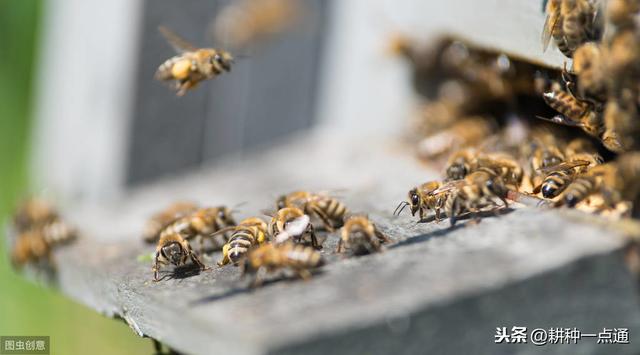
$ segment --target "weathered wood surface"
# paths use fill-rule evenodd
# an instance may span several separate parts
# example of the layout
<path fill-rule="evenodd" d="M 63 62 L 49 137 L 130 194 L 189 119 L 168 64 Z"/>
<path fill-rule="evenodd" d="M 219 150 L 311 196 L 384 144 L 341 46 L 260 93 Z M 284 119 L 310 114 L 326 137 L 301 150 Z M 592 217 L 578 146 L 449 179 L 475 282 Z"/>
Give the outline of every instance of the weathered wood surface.
<path fill-rule="evenodd" d="M 366 136 L 355 139 L 331 138 L 321 135 L 298 138 L 277 149 L 186 176 L 173 178 L 132 192 L 117 204 L 105 206 L 81 206 L 67 213 L 72 222 L 82 227 L 83 238 L 75 245 L 56 251 L 59 288 L 72 298 L 104 314 L 124 318 L 138 334 L 156 338 L 178 350 L 196 354 L 224 353 L 245 354 L 284 353 L 288 354 L 421 353 L 530 353 L 539 352 L 592 354 L 637 353 L 636 345 L 597 345 L 589 338 L 576 345 L 550 345 L 544 346 L 494 344 L 495 327 L 507 326 L 548 327 L 577 327 L 585 332 L 596 332 L 605 327 L 629 327 L 632 343 L 640 333 L 640 312 L 635 281 L 623 262 L 622 251 L 627 240 L 616 229 L 592 223 L 580 213 L 562 213 L 552 210 L 519 208 L 497 217 L 484 218 L 478 225 L 461 224 L 449 229 L 449 222 L 417 224 L 411 216 L 392 217 L 391 212 L 412 185 L 437 176 L 419 165 L 402 148 Z M 143 222 L 150 213 L 177 199 L 191 199 L 208 204 L 231 204 L 245 201 L 240 218 L 270 207 L 276 194 L 298 188 L 343 189 L 343 200 L 355 211 L 367 212 L 395 242 L 382 254 L 344 259 L 333 254 L 338 236 L 328 235 L 323 251 L 329 263 L 309 282 L 281 280 L 250 291 L 239 277 L 239 269 L 232 266 L 153 282 L 150 263 L 137 261 L 137 256 L 154 250 L 139 240 Z M 219 256 L 219 252 L 205 261 L 213 267 Z"/>

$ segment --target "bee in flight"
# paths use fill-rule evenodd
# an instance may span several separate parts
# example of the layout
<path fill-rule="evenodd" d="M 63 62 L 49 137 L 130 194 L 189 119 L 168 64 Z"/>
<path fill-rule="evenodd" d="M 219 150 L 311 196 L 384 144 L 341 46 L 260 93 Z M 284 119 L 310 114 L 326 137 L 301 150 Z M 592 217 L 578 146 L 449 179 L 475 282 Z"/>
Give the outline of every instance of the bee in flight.
<path fill-rule="evenodd" d="M 194 88 L 202 81 L 213 78 L 225 72 L 230 72 L 234 59 L 232 55 L 226 51 L 218 49 L 208 48 L 197 48 L 167 28 L 160 26 L 159 31 L 178 53 L 176 56 L 170 58 L 160 65 L 155 74 L 155 78 L 160 81 L 174 81 L 178 96 L 182 96 L 189 90 Z"/>
<path fill-rule="evenodd" d="M 341 230 L 341 237 L 336 250 L 337 253 L 342 253 L 346 249 L 350 250 L 357 255 L 382 251 L 381 243 L 391 243 L 391 239 L 377 228 L 374 223 L 364 216 L 351 216 L 346 221 Z"/>

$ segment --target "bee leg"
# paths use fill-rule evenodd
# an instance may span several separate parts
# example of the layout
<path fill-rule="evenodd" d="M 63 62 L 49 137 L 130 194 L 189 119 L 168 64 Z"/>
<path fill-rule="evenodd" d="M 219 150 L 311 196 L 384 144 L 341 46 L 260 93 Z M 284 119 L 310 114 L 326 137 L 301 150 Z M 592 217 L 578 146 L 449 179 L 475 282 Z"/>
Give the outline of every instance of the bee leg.
<path fill-rule="evenodd" d="M 439 223 L 441 220 L 440 208 L 438 207 L 436 207 L 435 210 L 435 219 L 436 223 Z"/>
<path fill-rule="evenodd" d="M 299 269 L 296 271 L 300 278 L 301 278 L 306 281 L 310 280 L 312 276 L 311 272 L 309 270 L 303 269 Z"/>
<path fill-rule="evenodd" d="M 375 234 L 378 239 L 384 243 L 391 243 L 392 241 L 387 235 L 383 233 L 376 229 Z"/>
<path fill-rule="evenodd" d="M 335 252 L 338 253 L 342 253 L 343 251 L 343 241 L 341 237 L 339 241 Z"/>
<path fill-rule="evenodd" d="M 190 80 L 186 80 L 178 84 L 178 89 L 177 96 L 184 96 L 188 90 L 194 87 L 195 85 Z"/>
<path fill-rule="evenodd" d="M 425 220 L 424 219 L 424 210 L 421 205 L 421 207 L 419 209 L 419 221 Z"/>
<path fill-rule="evenodd" d="M 194 264 L 198 266 L 200 270 L 206 270 L 208 269 L 199 259 L 195 253 L 191 250 L 189 250 L 189 256 Z"/>
<path fill-rule="evenodd" d="M 152 270 L 154 274 L 154 278 L 153 280 L 154 282 L 158 282 L 159 280 L 158 276 L 159 270 L 159 266 L 160 264 L 158 259 L 159 255 L 159 252 L 156 252 L 154 259 L 154 266 L 153 264 Z"/>
<path fill-rule="evenodd" d="M 310 223 L 308 226 L 308 230 L 307 230 L 310 236 L 311 240 L 311 244 L 313 248 L 318 250 L 322 249 L 322 246 L 320 245 L 319 244 L 312 225 Z"/>

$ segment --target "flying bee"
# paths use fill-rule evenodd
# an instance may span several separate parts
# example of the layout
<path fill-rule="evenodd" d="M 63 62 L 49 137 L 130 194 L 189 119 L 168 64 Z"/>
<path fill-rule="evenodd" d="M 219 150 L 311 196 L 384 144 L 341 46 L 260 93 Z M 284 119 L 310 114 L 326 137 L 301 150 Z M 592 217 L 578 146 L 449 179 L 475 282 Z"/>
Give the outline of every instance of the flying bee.
<path fill-rule="evenodd" d="M 232 210 L 224 206 L 201 208 L 193 212 L 175 220 L 162 229 L 159 236 L 160 240 L 164 236 L 178 234 L 187 240 L 197 239 L 199 243 L 201 252 L 204 252 L 204 238 L 209 238 L 213 236 L 215 232 L 227 227 L 234 227 L 236 223 L 232 216 Z"/>
<path fill-rule="evenodd" d="M 496 208 L 500 206 L 493 200 L 496 198 L 501 199 L 504 208 L 509 207 L 506 198 L 509 191 L 500 177 L 493 175 L 486 171 L 480 170 L 467 175 L 464 180 L 453 182 L 456 186 L 444 186 L 434 192 L 435 193 L 447 189 L 451 191 L 450 195 L 445 204 L 445 210 L 450 220 L 452 227 L 456 223 L 458 216 L 464 212 L 469 212 L 473 215 L 475 220 L 478 213 L 481 209 L 488 207 L 492 207 Z"/>
<path fill-rule="evenodd" d="M 172 264 L 175 266 L 183 266 L 190 259 L 201 271 L 206 269 L 205 265 L 200 261 L 198 257 L 193 251 L 188 241 L 179 234 L 177 233 L 169 233 L 161 236 L 156 249 L 152 270 L 154 274 L 154 281 L 159 281 L 158 275 L 160 270 L 160 266 Z"/>
<path fill-rule="evenodd" d="M 537 117 L 545 120 L 569 126 L 580 127 L 587 133 L 599 139 L 604 131 L 604 122 L 601 110 L 586 102 L 578 100 L 570 93 L 562 89 L 558 83 L 554 83 L 551 89 L 543 94 L 544 101 L 552 108 L 561 114 L 550 118 Z"/>
<path fill-rule="evenodd" d="M 223 266 L 227 264 L 232 263 L 237 266 L 240 261 L 247 253 L 250 249 L 267 241 L 267 230 L 268 226 L 266 222 L 260 218 L 256 217 L 252 217 L 241 221 L 237 226 L 233 228 L 233 232 L 228 241 L 223 247 L 223 259 L 218 264 L 218 266 Z"/>
<path fill-rule="evenodd" d="M 546 50 L 552 37 L 555 43 L 560 51 L 566 56 L 571 58 L 576 48 L 585 42 L 598 40 L 601 36 L 602 32 L 602 23 L 599 16 L 600 12 L 596 5 L 587 0 L 549 0 L 547 4 L 547 15 L 544 26 L 542 35 L 543 49 Z"/>
<path fill-rule="evenodd" d="M 243 0 L 232 2 L 226 6 L 217 14 L 213 24 L 213 32 L 218 41 L 229 42 L 237 47 L 243 47 L 260 42 L 267 38 L 282 32 L 295 25 L 297 21 L 302 14 L 301 3 L 296 0 Z"/>
<path fill-rule="evenodd" d="M 263 281 L 258 272 L 263 269 L 271 273 L 279 270 L 288 269 L 293 271 L 301 278 L 306 280 L 310 279 L 312 275 L 310 271 L 323 265 L 324 261 L 320 253 L 313 248 L 290 242 L 286 242 L 281 244 L 266 243 L 250 250 L 247 256 L 244 260 L 243 269 L 243 276 L 253 276 L 252 286 L 255 287 L 260 285 Z"/>
<path fill-rule="evenodd" d="M 160 236 L 161 231 L 174 221 L 179 218 L 191 213 L 197 210 L 198 206 L 196 203 L 179 201 L 172 204 L 163 210 L 156 213 L 146 222 L 144 229 L 143 237 L 146 243 L 157 243 Z"/>
<path fill-rule="evenodd" d="M 279 197 L 276 204 L 279 209 L 287 207 L 294 207 L 303 210 L 306 214 L 317 217 L 321 221 L 324 228 L 331 232 L 337 227 L 342 226 L 344 217 L 348 211 L 346 206 L 341 202 L 336 199 L 323 194 L 313 193 L 305 191 L 295 191 Z"/>
<path fill-rule="evenodd" d="M 494 120 L 488 117 L 478 116 L 471 116 L 461 118 L 445 130 L 422 139 L 418 144 L 418 156 L 424 159 L 431 159 L 442 155 L 455 149 L 459 149 L 478 144 L 487 137 L 491 136 L 497 130 L 497 126 Z"/>
<path fill-rule="evenodd" d="M 271 237 L 275 238 L 286 231 L 289 223 L 293 222 L 301 217 L 305 216 L 305 212 L 301 209 L 296 207 L 286 207 L 278 210 L 271 220 L 268 226 L 268 230 Z M 316 249 L 321 249 L 314 231 L 313 225 L 311 223 L 307 223 L 306 227 L 301 232 L 294 235 L 290 235 L 290 238 L 297 243 L 305 243 L 309 242 L 312 247 Z"/>
<path fill-rule="evenodd" d="M 449 190 L 437 192 L 436 191 L 443 186 L 439 181 L 430 181 L 411 189 L 408 194 L 408 201 L 403 201 L 399 204 L 394 212 L 394 215 L 399 215 L 405 207 L 410 206 L 412 216 L 419 212 L 420 221 L 421 219 L 422 221 L 427 210 L 433 209 L 435 212 L 435 219 L 438 223 L 441 219 L 441 212 L 449 195 Z"/>
<path fill-rule="evenodd" d="M 341 230 L 341 238 L 336 249 L 336 253 L 342 253 L 345 249 L 349 249 L 355 254 L 359 255 L 372 253 L 381 251 L 381 244 L 391 242 L 391 239 L 383 233 L 365 216 L 351 216 L 346 221 Z"/>
<path fill-rule="evenodd" d="M 189 90 L 197 86 L 202 81 L 213 78 L 225 72 L 229 72 L 234 61 L 233 55 L 223 50 L 210 48 L 197 48 L 165 27 L 159 27 L 160 32 L 179 54 L 170 58 L 160 65 L 155 74 L 156 79 L 162 81 L 174 81 L 178 96 L 182 96 Z"/>
<path fill-rule="evenodd" d="M 52 205 L 41 199 L 35 198 L 31 198 L 26 200 L 20 205 L 15 214 L 13 219 L 13 223 L 17 231 L 22 231 L 37 227 L 57 220 L 60 218 L 59 214 Z"/>

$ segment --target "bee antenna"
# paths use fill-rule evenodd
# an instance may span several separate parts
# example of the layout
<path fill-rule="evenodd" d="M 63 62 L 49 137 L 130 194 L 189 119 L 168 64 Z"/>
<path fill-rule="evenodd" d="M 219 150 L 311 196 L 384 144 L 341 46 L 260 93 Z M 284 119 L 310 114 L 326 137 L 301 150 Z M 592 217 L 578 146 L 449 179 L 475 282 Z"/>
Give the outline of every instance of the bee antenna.
<path fill-rule="evenodd" d="M 399 216 L 400 214 L 409 204 L 407 201 L 403 201 L 399 203 L 399 204 L 394 211 L 393 215 L 395 216 Z"/>

